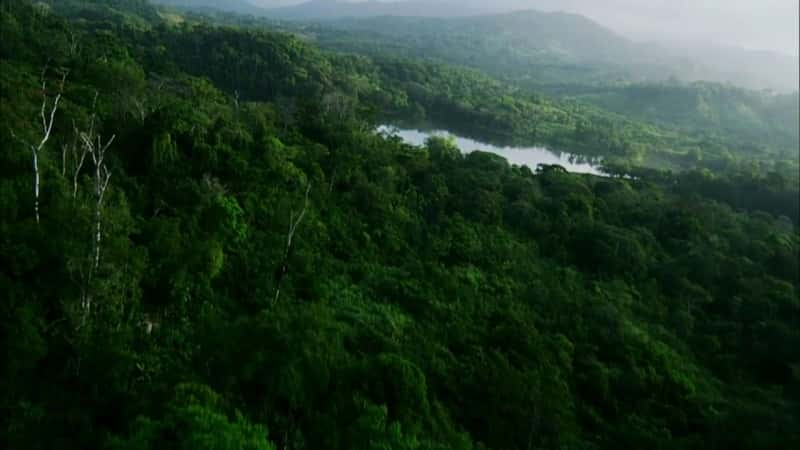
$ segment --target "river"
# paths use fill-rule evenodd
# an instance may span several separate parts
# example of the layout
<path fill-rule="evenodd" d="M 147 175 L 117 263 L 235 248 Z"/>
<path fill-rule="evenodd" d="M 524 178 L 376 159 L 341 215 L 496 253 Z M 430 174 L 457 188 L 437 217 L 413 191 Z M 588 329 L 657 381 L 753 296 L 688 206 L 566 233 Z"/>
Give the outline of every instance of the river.
<path fill-rule="evenodd" d="M 453 138 L 455 143 L 463 153 L 469 153 L 473 151 L 489 152 L 501 156 L 506 159 L 512 164 L 529 166 L 534 171 L 540 164 L 551 165 L 560 165 L 570 172 L 598 175 L 604 175 L 599 160 L 573 154 L 552 151 L 544 147 L 503 147 L 477 141 L 456 135 L 450 132 L 442 130 L 435 130 L 427 131 L 411 129 L 405 129 L 387 125 L 378 126 L 378 132 L 387 135 L 395 135 L 412 145 L 422 146 L 429 137 L 436 136 Z"/>

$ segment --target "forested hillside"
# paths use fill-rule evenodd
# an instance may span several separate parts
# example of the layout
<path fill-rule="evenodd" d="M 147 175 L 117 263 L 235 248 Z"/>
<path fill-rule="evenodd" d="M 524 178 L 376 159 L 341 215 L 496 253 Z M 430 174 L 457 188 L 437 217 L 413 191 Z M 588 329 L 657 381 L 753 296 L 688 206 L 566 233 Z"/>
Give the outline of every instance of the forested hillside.
<path fill-rule="evenodd" d="M 152 3 L 159 5 L 164 5 L 169 7 L 193 9 L 199 11 L 225 11 L 249 15 L 265 15 L 266 9 L 257 6 L 254 2 L 246 0 L 226 0 L 222 1 L 216 0 L 156 0 Z"/>
<path fill-rule="evenodd" d="M 383 91 L 404 91 L 399 103 L 380 102 L 375 109 L 384 115 L 433 123 L 479 139 L 508 143 L 540 143 L 559 150 L 633 160 L 638 165 L 679 168 L 702 167 L 718 169 L 740 164 L 741 160 L 780 161 L 776 166 L 786 176 L 796 179 L 799 142 L 797 93 L 780 95 L 709 82 L 687 84 L 676 80 L 632 84 L 625 64 L 617 64 L 615 74 L 606 71 L 611 67 L 598 61 L 642 59 L 641 48 L 578 16 L 528 12 L 515 15 L 449 19 L 430 19 L 391 17 L 312 24 L 280 24 L 257 18 L 215 14 L 213 22 L 256 30 L 278 30 L 347 55 L 359 54 L 368 58 L 352 59 L 347 66 L 378 65 L 359 69 L 379 78 Z M 655 70 L 662 79 L 671 69 L 663 64 Z M 187 15 L 190 21 L 207 22 L 208 17 Z M 541 76 L 550 77 L 550 81 L 533 79 Z M 588 74 L 598 69 L 596 80 Z"/>
<path fill-rule="evenodd" d="M 673 127 L 689 134 L 726 136 L 730 139 L 767 147 L 772 146 L 784 149 L 786 158 L 791 159 L 800 147 L 800 102 L 797 92 L 780 95 L 753 91 L 712 83 L 701 82 L 688 85 L 679 83 L 637 84 L 615 87 L 581 87 L 556 89 L 560 95 L 574 98 L 620 114 L 638 118 L 667 128 Z"/>
<path fill-rule="evenodd" d="M 394 54 L 428 58 L 485 70 L 492 74 L 539 87 L 543 84 L 604 84 L 621 80 L 629 82 L 658 82 L 674 77 L 689 82 L 705 80 L 734 84 L 756 90 L 769 89 L 785 92 L 797 91 L 799 70 L 797 56 L 696 42 L 689 46 L 668 42 L 634 42 L 581 15 L 530 10 L 508 12 L 508 7 L 492 2 L 439 2 L 405 0 L 356 2 L 345 0 L 322 0 L 300 1 L 291 6 L 260 8 L 253 7 L 247 0 L 157 0 L 156 3 L 176 7 L 183 11 L 226 12 L 255 16 L 236 20 L 256 20 L 278 26 L 311 30 L 325 46 L 362 52 L 380 53 L 389 51 Z M 559 1 L 529 2 L 527 7 L 541 6 L 547 11 L 559 9 Z M 498 8 L 507 12 L 498 14 Z"/>
<path fill-rule="evenodd" d="M 504 15 L 449 19 L 384 17 L 320 24 L 300 28 L 326 48 L 372 55 L 391 54 L 440 61 L 478 69 L 521 87 L 547 93 L 557 97 L 573 97 L 635 119 L 644 119 L 663 126 L 677 126 L 684 132 L 695 132 L 708 126 L 713 130 L 722 127 L 725 135 L 752 141 L 753 136 L 738 134 L 756 131 L 758 139 L 771 139 L 775 133 L 795 153 L 798 146 L 797 117 L 797 61 L 758 61 L 750 65 L 766 68 L 773 77 L 783 76 L 785 80 L 780 83 L 739 79 L 746 70 L 732 75 L 729 70 L 707 68 L 699 57 L 691 60 L 673 55 L 670 50 L 653 45 L 635 44 L 580 16 L 567 14 L 529 11 Z M 695 83 L 677 82 L 694 79 L 736 81 L 758 90 L 737 88 L 727 84 L 704 82 Z M 770 85 L 795 93 L 775 96 L 762 90 Z M 747 65 L 747 55 L 739 55 L 738 66 Z M 780 120 L 771 112 L 781 111 Z"/>
<path fill-rule="evenodd" d="M 324 20 L 359 17 L 394 16 L 426 16 L 430 17 L 455 15 L 462 16 L 478 14 L 487 10 L 485 6 L 466 5 L 461 2 L 432 2 L 421 0 L 416 0 L 405 2 L 381 2 L 377 1 L 357 2 L 352 2 L 333 0 L 309 0 L 297 2 L 293 5 L 277 8 L 269 8 L 264 10 L 264 15 L 277 19 L 292 20 Z"/>
<path fill-rule="evenodd" d="M 480 69 L 495 75 L 533 86 L 557 84 L 606 84 L 620 81 L 633 82 L 656 82 L 675 78 L 687 81 L 708 80 L 728 82 L 758 90 L 769 88 L 780 91 L 794 91 L 798 89 L 798 59 L 793 57 L 728 48 L 676 48 L 667 44 L 634 42 L 580 15 L 529 10 L 504 14 L 469 17 L 432 18 L 418 17 L 374 17 L 321 22 L 306 26 L 319 38 L 322 45 L 340 49 L 374 53 L 387 51 L 417 57 L 424 57 Z"/>
<path fill-rule="evenodd" d="M 205 23 L 198 17 L 159 11 L 143 0 L 0 1 L 0 335 L 5 353 L 1 364 L 2 438 L 11 449 L 374 449 L 793 449 L 800 445 L 800 242 L 795 155 L 770 142 L 757 149 L 733 147 L 724 127 L 706 140 L 570 101 L 550 100 L 472 71 L 386 55 L 370 57 L 329 53 L 290 34 Z M 516 167 L 487 152 L 462 153 L 444 138 L 416 147 L 373 132 L 385 117 L 414 120 L 424 117 L 508 139 L 531 139 L 610 157 L 608 177 L 573 175 L 556 166 Z M 660 158 L 685 170 L 671 172 L 640 167 L 645 158 Z"/>

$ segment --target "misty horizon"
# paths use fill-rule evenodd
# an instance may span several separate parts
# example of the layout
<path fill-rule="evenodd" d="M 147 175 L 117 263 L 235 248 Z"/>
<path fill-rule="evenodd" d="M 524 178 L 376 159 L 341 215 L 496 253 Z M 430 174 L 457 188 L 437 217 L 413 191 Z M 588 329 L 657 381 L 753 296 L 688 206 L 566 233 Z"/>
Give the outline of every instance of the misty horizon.
<path fill-rule="evenodd" d="M 798 41 L 798 2 L 791 0 L 764 0 L 757 2 L 745 0 L 708 0 L 701 2 L 650 0 L 498 0 L 488 5 L 482 0 L 430 0 L 423 2 L 412 0 L 322 0 L 352 3 L 372 2 L 389 3 L 403 3 L 460 4 L 479 13 L 497 13 L 531 9 L 545 11 L 559 11 L 583 15 L 607 27 L 624 36 L 638 41 L 680 44 L 688 43 L 715 46 L 737 47 L 754 51 L 767 51 L 797 57 L 800 52 Z M 264 7 L 283 7 L 307 3 L 308 0 L 246 0 L 253 4 Z"/>

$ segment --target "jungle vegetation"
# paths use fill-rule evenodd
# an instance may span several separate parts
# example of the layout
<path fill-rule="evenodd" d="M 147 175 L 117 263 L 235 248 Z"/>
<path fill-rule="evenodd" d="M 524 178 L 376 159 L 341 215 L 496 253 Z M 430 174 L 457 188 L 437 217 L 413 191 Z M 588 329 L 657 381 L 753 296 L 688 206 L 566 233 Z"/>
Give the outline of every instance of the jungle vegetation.
<path fill-rule="evenodd" d="M 229 24 L 159 10 L 143 0 L 1 1 L 0 21 L 0 307 L 2 438 L 11 449 L 294 449 L 704 449 L 794 449 L 800 445 L 800 288 L 797 153 L 781 136 L 762 140 L 765 131 L 750 126 L 746 143 L 723 125 L 705 137 L 685 130 L 694 125 L 630 119 L 625 90 L 594 95 L 608 108 L 537 93 L 471 69 L 408 57 L 332 52 L 285 32 Z M 418 147 L 374 133 L 375 126 L 386 119 L 437 121 L 455 129 L 512 141 L 532 141 L 608 158 L 608 176 L 574 175 L 557 166 L 518 167 L 488 153 L 463 154 L 448 140 L 435 138 Z"/>

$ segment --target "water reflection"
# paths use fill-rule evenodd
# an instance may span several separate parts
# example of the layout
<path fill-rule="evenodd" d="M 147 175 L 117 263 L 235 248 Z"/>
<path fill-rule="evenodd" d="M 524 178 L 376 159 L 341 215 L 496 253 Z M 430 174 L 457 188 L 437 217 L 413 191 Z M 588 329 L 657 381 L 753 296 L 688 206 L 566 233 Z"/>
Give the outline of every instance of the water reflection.
<path fill-rule="evenodd" d="M 555 152 L 543 147 L 504 147 L 480 142 L 453 134 L 444 130 L 425 131 L 412 129 L 404 129 L 392 126 L 383 125 L 378 128 L 378 132 L 385 135 L 391 135 L 399 137 L 409 144 L 422 146 L 429 137 L 435 136 L 452 138 L 462 152 L 467 153 L 474 151 L 489 152 L 503 157 L 512 164 L 529 166 L 534 171 L 540 164 L 551 165 L 560 165 L 570 172 L 600 175 L 604 174 L 600 166 L 601 159 L 581 155 L 559 152 Z"/>

